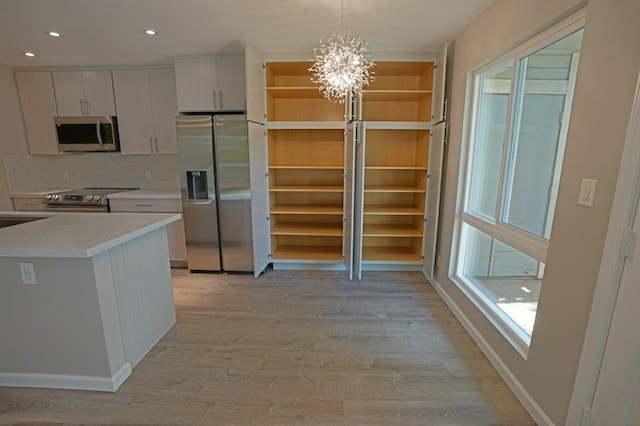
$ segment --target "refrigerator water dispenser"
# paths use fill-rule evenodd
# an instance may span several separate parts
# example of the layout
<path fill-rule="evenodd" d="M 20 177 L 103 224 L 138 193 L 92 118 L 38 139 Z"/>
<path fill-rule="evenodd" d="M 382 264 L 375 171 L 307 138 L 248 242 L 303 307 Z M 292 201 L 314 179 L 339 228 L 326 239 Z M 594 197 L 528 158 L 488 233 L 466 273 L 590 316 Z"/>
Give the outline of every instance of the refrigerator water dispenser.
<path fill-rule="evenodd" d="M 207 176 L 207 171 L 186 171 L 187 179 L 187 190 L 189 199 L 209 199 L 208 193 Z"/>

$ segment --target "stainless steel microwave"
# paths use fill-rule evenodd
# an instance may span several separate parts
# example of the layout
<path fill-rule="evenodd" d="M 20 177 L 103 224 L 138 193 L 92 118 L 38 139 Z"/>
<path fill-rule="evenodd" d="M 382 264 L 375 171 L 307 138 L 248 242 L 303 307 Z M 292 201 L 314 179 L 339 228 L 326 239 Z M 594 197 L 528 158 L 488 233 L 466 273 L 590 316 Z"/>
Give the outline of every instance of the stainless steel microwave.
<path fill-rule="evenodd" d="M 64 117 L 54 117 L 58 141 L 59 151 L 70 152 L 120 151 L 117 123 L 117 118 L 114 116 L 77 116 Z"/>

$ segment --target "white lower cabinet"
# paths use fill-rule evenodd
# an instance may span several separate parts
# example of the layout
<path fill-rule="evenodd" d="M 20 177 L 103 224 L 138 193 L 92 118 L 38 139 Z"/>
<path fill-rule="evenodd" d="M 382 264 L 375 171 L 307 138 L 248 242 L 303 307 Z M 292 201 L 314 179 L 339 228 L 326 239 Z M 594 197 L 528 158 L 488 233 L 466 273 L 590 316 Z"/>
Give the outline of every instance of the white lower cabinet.
<path fill-rule="evenodd" d="M 39 197 L 28 197 L 12 198 L 14 209 L 16 211 L 46 211 L 46 206 L 42 201 L 42 197 L 38 196 Z"/>
<path fill-rule="evenodd" d="M 111 198 L 110 196 L 109 201 L 111 212 L 135 212 L 172 213 L 182 213 L 181 202 L 179 199 L 155 198 Z M 183 266 L 187 259 L 183 221 L 182 219 L 172 223 L 167 226 L 167 232 L 168 238 L 170 259 L 173 266 Z"/>

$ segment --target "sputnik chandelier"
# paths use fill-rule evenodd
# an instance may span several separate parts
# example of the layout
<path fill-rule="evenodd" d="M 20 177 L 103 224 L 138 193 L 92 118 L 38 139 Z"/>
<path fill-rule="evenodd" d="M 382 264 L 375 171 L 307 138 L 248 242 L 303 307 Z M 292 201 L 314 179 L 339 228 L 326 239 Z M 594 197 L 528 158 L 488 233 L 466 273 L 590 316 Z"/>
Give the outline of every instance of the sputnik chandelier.
<path fill-rule="evenodd" d="M 375 64 L 367 58 L 365 42 L 359 38 L 355 38 L 348 35 L 334 33 L 328 40 L 313 51 L 315 57 L 314 62 L 309 70 L 312 74 L 311 80 L 318 85 L 321 93 L 328 99 L 343 103 L 349 94 L 360 96 L 364 86 L 369 84 L 373 75 L 372 68 Z M 341 0 L 341 28 L 344 28 L 344 0 Z"/>

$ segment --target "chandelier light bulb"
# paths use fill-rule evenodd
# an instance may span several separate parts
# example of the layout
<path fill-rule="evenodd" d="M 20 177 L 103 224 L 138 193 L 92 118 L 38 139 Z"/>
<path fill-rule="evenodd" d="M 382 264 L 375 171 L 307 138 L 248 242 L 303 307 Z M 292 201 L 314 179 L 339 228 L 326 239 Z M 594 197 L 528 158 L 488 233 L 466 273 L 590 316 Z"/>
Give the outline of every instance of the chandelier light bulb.
<path fill-rule="evenodd" d="M 342 34 L 333 34 L 327 41 L 314 50 L 315 61 L 309 70 L 312 74 L 312 81 L 319 86 L 320 92 L 328 99 L 343 103 L 348 94 L 361 95 L 364 86 L 368 85 L 373 75 L 372 68 L 375 64 L 366 58 L 366 44 L 361 39 Z"/>

